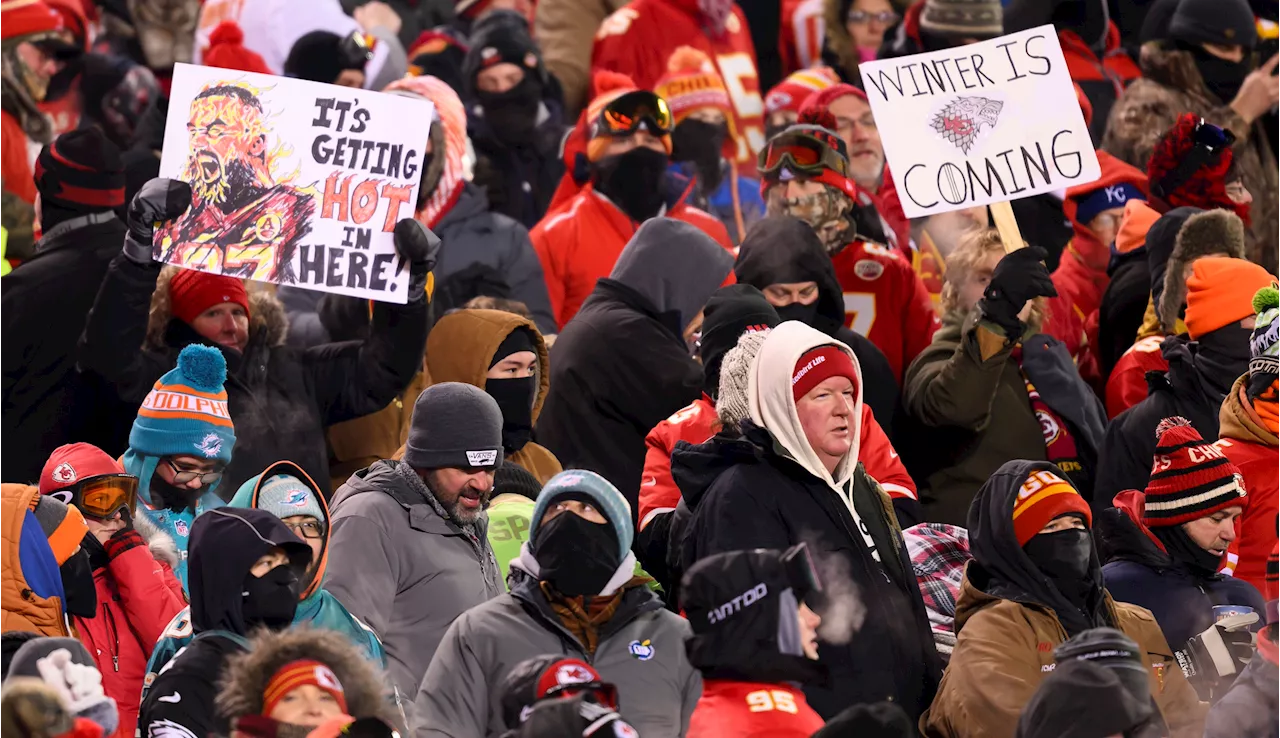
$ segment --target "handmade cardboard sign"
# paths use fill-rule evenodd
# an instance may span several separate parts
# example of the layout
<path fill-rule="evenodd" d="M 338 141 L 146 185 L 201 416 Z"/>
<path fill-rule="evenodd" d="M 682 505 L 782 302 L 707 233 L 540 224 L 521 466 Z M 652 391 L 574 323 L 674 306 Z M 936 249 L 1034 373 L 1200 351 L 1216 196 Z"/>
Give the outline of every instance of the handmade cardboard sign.
<path fill-rule="evenodd" d="M 364 298 L 403 303 L 407 300 L 408 264 L 394 251 L 393 230 L 400 218 L 413 217 L 433 109 L 428 101 L 282 77 L 178 63 L 174 73 L 160 175 L 189 182 L 193 201 L 186 214 L 155 232 L 153 259 L 192 269 Z"/>
<path fill-rule="evenodd" d="M 953 49 L 860 64 L 860 71 L 897 191 L 906 215 L 913 218 L 979 205 L 1018 199 L 1096 180 L 1101 172 L 1054 27 L 1048 25 Z"/>

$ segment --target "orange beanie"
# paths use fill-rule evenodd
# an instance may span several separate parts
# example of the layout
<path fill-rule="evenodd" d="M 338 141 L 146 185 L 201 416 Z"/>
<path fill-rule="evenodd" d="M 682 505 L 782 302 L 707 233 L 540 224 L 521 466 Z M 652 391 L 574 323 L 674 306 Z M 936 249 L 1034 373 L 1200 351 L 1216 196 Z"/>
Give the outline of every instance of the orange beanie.
<path fill-rule="evenodd" d="M 1191 275 L 1187 280 L 1187 304 L 1185 320 L 1190 338 L 1195 340 L 1206 334 L 1255 315 L 1251 299 L 1258 290 L 1271 284 L 1276 278 L 1262 267 L 1243 259 L 1227 258 L 1202 258 L 1194 262 Z"/>

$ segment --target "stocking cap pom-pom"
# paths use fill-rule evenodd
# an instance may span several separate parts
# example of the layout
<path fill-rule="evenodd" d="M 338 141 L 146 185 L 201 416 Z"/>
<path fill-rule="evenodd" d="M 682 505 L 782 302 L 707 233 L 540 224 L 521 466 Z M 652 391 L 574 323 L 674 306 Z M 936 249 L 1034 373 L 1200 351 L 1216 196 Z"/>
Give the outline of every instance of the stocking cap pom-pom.
<path fill-rule="evenodd" d="M 215 393 L 221 392 L 226 379 L 226 362 L 220 351 L 211 347 L 193 344 L 184 348 L 178 358 L 177 367 L 193 388 L 204 392 Z"/>
<path fill-rule="evenodd" d="M 1252 307 L 1256 313 L 1262 313 L 1268 310 L 1280 308 L 1280 290 L 1274 282 L 1271 286 L 1265 287 L 1258 290 L 1255 294 L 1252 300 Z"/>
<path fill-rule="evenodd" d="M 716 72 L 708 55 L 698 49 L 688 46 L 681 46 L 675 50 L 669 58 L 667 66 L 668 72 L 674 73 L 685 72 Z"/>
<path fill-rule="evenodd" d="M 607 70 L 600 70 L 595 72 L 592 78 L 592 84 L 594 92 L 593 98 L 615 90 L 636 89 L 636 84 L 629 76 Z"/>
<path fill-rule="evenodd" d="M 1183 416 L 1172 416 L 1163 419 L 1159 423 L 1156 430 L 1157 439 L 1167 431 L 1175 427 L 1184 426 L 1191 427 L 1191 422 Z"/>
<path fill-rule="evenodd" d="M 210 35 L 208 45 L 211 47 L 224 44 L 229 45 L 238 46 L 243 44 L 244 38 L 243 32 L 239 25 L 233 21 L 228 20 L 219 24 Z"/>
<path fill-rule="evenodd" d="M 825 107 L 810 106 L 801 111 L 797 120 L 797 124 L 802 124 L 817 125 L 832 131 L 837 130 L 837 124 L 834 115 Z"/>

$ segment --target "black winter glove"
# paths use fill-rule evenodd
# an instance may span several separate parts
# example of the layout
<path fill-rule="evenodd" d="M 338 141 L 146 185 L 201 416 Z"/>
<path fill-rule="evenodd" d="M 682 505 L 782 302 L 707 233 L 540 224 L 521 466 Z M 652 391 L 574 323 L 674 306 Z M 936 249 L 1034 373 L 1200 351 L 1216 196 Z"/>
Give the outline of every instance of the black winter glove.
<path fill-rule="evenodd" d="M 1047 255 L 1043 249 L 1033 246 L 1007 253 L 998 263 L 979 303 L 983 318 L 1001 328 L 1008 339 L 1017 340 L 1026 328 L 1018 315 L 1028 301 L 1041 296 L 1052 297 L 1058 294 L 1048 270 L 1043 262 Z"/>
<path fill-rule="evenodd" d="M 615 712 L 609 708 L 584 699 L 584 694 L 570 698 L 558 699 L 545 699 L 537 703 L 519 727 L 503 734 L 504 738 L 561 738 L 615 735 L 637 735 L 634 729 Z"/>
<path fill-rule="evenodd" d="M 426 227 L 411 217 L 399 220 L 395 227 L 393 240 L 397 253 L 410 263 L 409 301 L 413 301 L 425 295 L 428 274 L 434 269 L 441 245 L 439 237 Z"/>
<path fill-rule="evenodd" d="M 152 244 L 155 228 L 159 224 L 174 220 L 187 211 L 192 201 L 191 187 L 183 181 L 164 178 L 154 178 L 142 186 L 129 205 L 126 214 L 127 233 L 123 252 L 132 260 L 139 263 L 146 263 L 151 260 Z"/>

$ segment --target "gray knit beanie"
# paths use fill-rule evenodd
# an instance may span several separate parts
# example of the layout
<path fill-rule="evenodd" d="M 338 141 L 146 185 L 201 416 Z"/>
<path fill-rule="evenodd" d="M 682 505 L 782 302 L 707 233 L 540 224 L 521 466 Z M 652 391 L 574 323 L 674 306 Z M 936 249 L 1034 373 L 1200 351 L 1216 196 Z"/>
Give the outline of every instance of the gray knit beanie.
<path fill-rule="evenodd" d="M 926 0 L 920 19 L 920 29 L 935 35 L 960 39 L 966 38 L 987 39 L 1003 35 L 1003 10 L 1000 0 Z"/>
<path fill-rule="evenodd" d="M 748 389 L 751 366 L 771 330 L 765 330 L 745 332 L 739 339 L 737 344 L 725 354 L 720 367 L 720 378 L 716 408 L 721 423 L 728 428 L 738 429 L 740 421 L 750 419 L 750 411 Z"/>
<path fill-rule="evenodd" d="M 411 418 L 410 429 L 403 460 L 415 469 L 460 468 L 478 468 L 495 469 L 502 465 L 503 453 L 501 434 L 504 420 L 496 401 L 485 391 L 469 384 L 446 382 L 429 387 L 421 393 L 415 403 Z"/>

